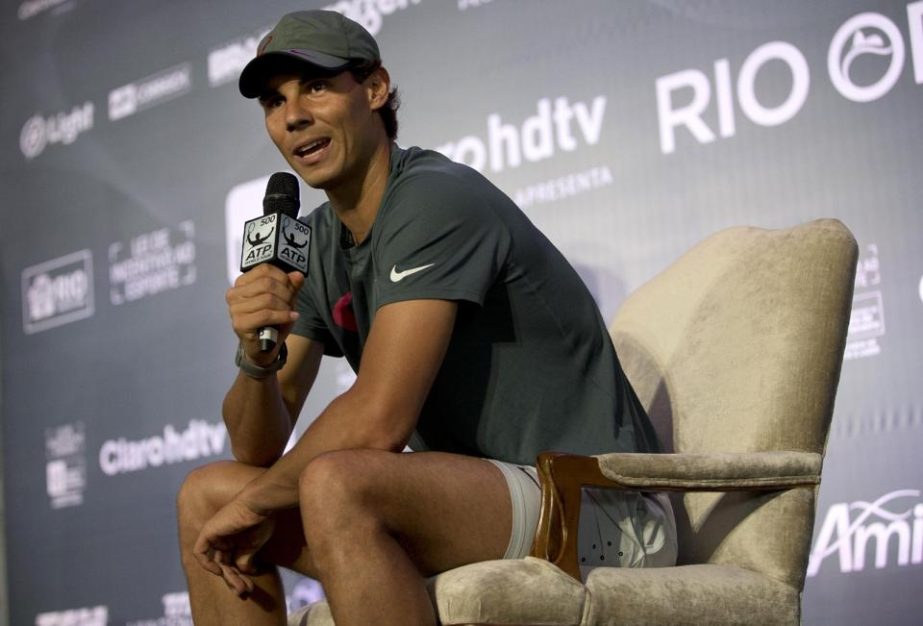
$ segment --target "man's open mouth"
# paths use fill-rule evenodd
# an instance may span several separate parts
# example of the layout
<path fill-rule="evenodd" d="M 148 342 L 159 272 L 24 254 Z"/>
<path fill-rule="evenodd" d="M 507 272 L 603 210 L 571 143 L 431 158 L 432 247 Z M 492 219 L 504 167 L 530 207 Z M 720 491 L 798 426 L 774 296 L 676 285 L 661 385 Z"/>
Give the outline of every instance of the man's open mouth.
<path fill-rule="evenodd" d="M 295 149 L 294 154 L 299 157 L 304 157 L 316 153 L 326 147 L 330 142 L 330 138 L 320 138 L 309 143 L 303 145 Z"/>

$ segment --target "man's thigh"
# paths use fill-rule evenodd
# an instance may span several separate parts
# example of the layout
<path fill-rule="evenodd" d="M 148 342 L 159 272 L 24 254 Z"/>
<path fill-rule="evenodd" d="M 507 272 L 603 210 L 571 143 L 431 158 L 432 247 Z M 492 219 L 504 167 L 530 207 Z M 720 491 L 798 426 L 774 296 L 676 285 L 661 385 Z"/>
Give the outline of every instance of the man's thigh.
<path fill-rule="evenodd" d="M 500 470 L 490 462 L 483 459 L 439 452 L 397 453 L 373 450 L 345 450 L 324 455 L 312 462 L 307 472 L 320 470 L 316 480 L 308 481 L 322 491 L 314 506 L 323 508 L 325 495 L 337 498 L 336 493 L 348 492 L 355 503 L 360 501 L 362 513 L 374 516 L 401 545 L 423 574 L 430 575 L 472 562 L 502 558 L 510 541 L 511 523 L 511 501 L 508 485 Z"/>

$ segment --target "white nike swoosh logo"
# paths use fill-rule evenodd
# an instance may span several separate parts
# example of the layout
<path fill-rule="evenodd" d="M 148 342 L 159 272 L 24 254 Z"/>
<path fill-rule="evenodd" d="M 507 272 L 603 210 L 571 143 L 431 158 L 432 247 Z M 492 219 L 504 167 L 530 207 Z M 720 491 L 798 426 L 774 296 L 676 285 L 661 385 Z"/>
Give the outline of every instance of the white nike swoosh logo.
<path fill-rule="evenodd" d="M 392 269 L 390 275 L 391 281 L 396 283 L 408 276 L 431 267 L 434 266 L 434 262 L 429 264 L 420 266 L 401 271 L 397 271 L 396 264 Z"/>

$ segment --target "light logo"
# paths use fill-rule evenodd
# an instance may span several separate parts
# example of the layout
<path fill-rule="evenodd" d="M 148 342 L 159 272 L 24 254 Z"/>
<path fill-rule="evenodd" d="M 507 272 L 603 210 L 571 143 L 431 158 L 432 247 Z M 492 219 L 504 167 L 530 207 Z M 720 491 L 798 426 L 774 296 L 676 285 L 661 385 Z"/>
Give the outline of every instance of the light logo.
<path fill-rule="evenodd" d="M 87 102 L 74 108 L 69 112 L 61 112 L 46 118 L 38 114 L 34 115 L 25 122 L 20 134 L 20 148 L 24 156 L 28 159 L 33 159 L 42 153 L 48 145 L 57 144 L 67 145 L 73 143 L 80 134 L 93 128 L 94 122 L 94 107 L 91 102 Z"/>
<path fill-rule="evenodd" d="M 867 566 L 870 549 L 874 549 L 873 565 L 875 569 L 885 569 L 893 556 L 898 567 L 923 564 L 923 503 L 919 500 L 921 491 L 913 489 L 903 489 L 890 492 L 871 502 L 861 501 L 834 504 L 829 508 L 811 552 L 807 576 L 815 576 L 827 558 L 836 559 L 840 573 L 862 572 Z"/>
<path fill-rule="evenodd" d="M 23 327 L 25 334 L 32 334 L 94 315 L 93 268 L 91 250 L 82 250 L 25 269 L 22 274 Z"/>

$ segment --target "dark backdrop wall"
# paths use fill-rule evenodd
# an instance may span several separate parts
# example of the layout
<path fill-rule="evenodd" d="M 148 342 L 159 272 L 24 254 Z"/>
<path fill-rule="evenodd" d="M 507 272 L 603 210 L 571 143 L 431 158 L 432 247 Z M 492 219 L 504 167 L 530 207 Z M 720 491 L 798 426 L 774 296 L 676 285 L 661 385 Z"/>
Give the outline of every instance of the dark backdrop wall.
<path fill-rule="evenodd" d="M 854 231 L 861 248 L 852 321 L 818 512 L 805 604 L 806 624 L 918 624 L 923 582 L 923 471 L 917 457 L 923 430 L 923 392 L 920 385 L 923 307 L 923 147 L 923 1 L 886 0 L 374 0 L 243 2 L 168 0 L 16 0 L 4 4 L 0 21 L 0 178 L 3 194 L 0 253 L 5 518 L 11 624 L 179 624 L 188 622 L 188 602 L 176 553 L 173 500 L 183 476 L 196 465 L 230 455 L 218 408 L 233 375 L 234 347 L 222 296 L 234 275 L 243 219 L 259 212 L 266 175 L 286 167 L 265 136 L 258 107 L 238 96 L 235 79 L 264 31 L 289 9 L 330 6 L 362 21 L 378 38 L 387 64 L 403 95 L 401 144 L 434 147 L 482 171 L 511 195 L 578 268 L 609 318 L 625 296 L 706 235 L 730 225 L 785 227 L 822 216 L 838 217 Z M 352 378 L 345 362 L 326 362 L 299 430 Z M 317 585 L 293 576 L 286 579 L 293 605 L 317 597 Z M 305 208 L 321 202 L 320 194 L 303 188 Z"/>

